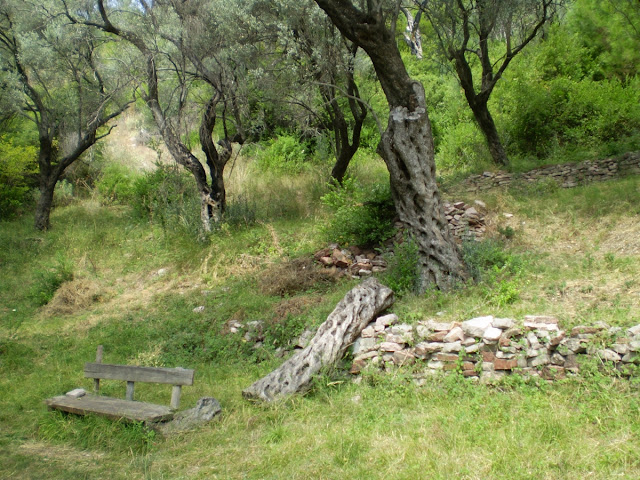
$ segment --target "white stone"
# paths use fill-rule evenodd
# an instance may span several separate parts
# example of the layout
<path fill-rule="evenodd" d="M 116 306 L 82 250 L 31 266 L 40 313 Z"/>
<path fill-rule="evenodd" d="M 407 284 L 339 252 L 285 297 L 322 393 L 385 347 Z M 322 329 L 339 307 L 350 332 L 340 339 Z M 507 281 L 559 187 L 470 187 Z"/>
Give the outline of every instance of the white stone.
<path fill-rule="evenodd" d="M 445 353 L 450 353 L 459 352 L 462 350 L 462 346 L 460 341 L 455 341 L 457 342 L 448 343 L 444 343 L 443 345 L 442 352 Z"/>
<path fill-rule="evenodd" d="M 627 329 L 628 336 L 634 337 L 638 335 L 640 335 L 640 325 L 637 325 Z"/>
<path fill-rule="evenodd" d="M 432 320 L 428 320 L 428 321 L 423 323 L 427 328 L 433 331 L 448 331 L 452 329 L 454 327 L 452 323 L 436 322 Z"/>
<path fill-rule="evenodd" d="M 360 354 L 368 352 L 376 348 L 376 343 L 377 343 L 375 338 L 367 337 L 361 337 L 356 340 L 353 345 L 353 353 L 354 357 Z"/>
<path fill-rule="evenodd" d="M 514 320 L 513 320 L 509 318 L 494 318 L 492 322 L 493 327 L 498 328 L 504 330 L 506 330 L 513 327 L 515 324 Z"/>
<path fill-rule="evenodd" d="M 462 328 L 460 327 L 454 327 L 443 339 L 445 343 L 449 343 L 457 341 L 463 341 L 464 339 L 464 333 Z"/>
<path fill-rule="evenodd" d="M 199 307 L 195 307 L 193 310 L 194 313 L 203 313 L 205 309 L 205 306 L 197 306 Z"/>
<path fill-rule="evenodd" d="M 88 393 L 83 389 L 81 388 L 77 388 L 66 393 L 65 395 L 68 397 L 75 398 L 79 398 L 84 396 Z"/>
<path fill-rule="evenodd" d="M 529 344 L 532 349 L 539 349 L 541 346 L 537 336 L 532 332 L 529 332 L 526 337 L 527 340 Z"/>
<path fill-rule="evenodd" d="M 466 347 L 476 344 L 476 339 L 472 337 L 466 337 L 463 342 L 462 340 L 462 345 Z"/>
<path fill-rule="evenodd" d="M 374 326 L 370 325 L 363 329 L 361 333 L 361 337 L 366 338 L 373 338 L 375 335 L 375 331 Z"/>
<path fill-rule="evenodd" d="M 483 336 L 485 332 L 492 325 L 493 316 L 487 316 L 483 317 L 479 317 L 469 320 L 462 322 L 461 327 L 466 335 L 475 337 L 479 338 Z"/>
<path fill-rule="evenodd" d="M 525 321 L 524 324 L 525 329 L 530 330 L 538 330 L 555 331 L 559 331 L 559 328 L 557 324 L 545 323 L 539 323 L 535 322 Z"/>
<path fill-rule="evenodd" d="M 535 367 L 548 364 L 550 362 L 550 358 L 548 354 L 543 354 L 529 360 L 529 363 L 531 367 Z"/>
<path fill-rule="evenodd" d="M 404 348 L 401 345 L 393 342 L 384 342 L 380 344 L 380 350 L 382 351 L 389 352 L 393 352 L 400 351 Z"/>
<path fill-rule="evenodd" d="M 626 355 L 630 350 L 629 345 L 623 344 L 612 344 L 610 348 L 618 354 L 621 355 Z"/>
<path fill-rule="evenodd" d="M 385 327 L 395 324 L 398 320 L 398 316 L 395 314 L 387 314 L 376 319 L 376 325 L 381 325 Z"/>
<path fill-rule="evenodd" d="M 607 349 L 603 349 L 605 350 L 598 350 L 597 354 L 602 360 L 616 362 L 620 361 L 621 359 L 620 355 L 613 351 L 614 350 Z"/>
<path fill-rule="evenodd" d="M 483 339 L 486 342 L 494 342 L 498 340 L 502 334 L 502 330 L 500 328 L 490 327 L 484 332 Z"/>

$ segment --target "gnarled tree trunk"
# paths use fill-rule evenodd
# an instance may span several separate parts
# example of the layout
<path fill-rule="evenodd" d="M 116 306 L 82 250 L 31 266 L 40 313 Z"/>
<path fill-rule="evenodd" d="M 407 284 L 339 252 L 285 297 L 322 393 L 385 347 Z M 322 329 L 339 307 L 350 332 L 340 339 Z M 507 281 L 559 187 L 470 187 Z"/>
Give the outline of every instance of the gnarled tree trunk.
<path fill-rule="evenodd" d="M 243 391 L 243 397 L 250 399 L 270 401 L 282 396 L 303 391 L 309 387 L 314 377 L 324 366 L 331 365 L 342 358 L 346 350 L 356 339 L 373 318 L 393 304 L 393 292 L 373 278 L 369 278 L 349 292 L 338 304 L 334 310 L 320 327 L 308 346 L 287 360 L 278 368 Z"/>
<path fill-rule="evenodd" d="M 424 291 L 430 283 L 441 289 L 447 289 L 467 278 L 465 265 L 446 221 L 435 178 L 435 162 L 432 132 L 426 108 L 425 95 L 422 85 L 409 77 L 401 57 L 394 37 L 386 25 L 380 7 L 371 6 L 369 12 L 361 12 L 350 3 L 338 0 L 316 0 L 317 4 L 326 12 L 337 27 L 347 38 L 366 51 L 372 62 L 390 107 L 388 126 L 383 135 L 378 149 L 388 167 L 392 193 L 398 216 L 419 247 L 419 290 Z"/>

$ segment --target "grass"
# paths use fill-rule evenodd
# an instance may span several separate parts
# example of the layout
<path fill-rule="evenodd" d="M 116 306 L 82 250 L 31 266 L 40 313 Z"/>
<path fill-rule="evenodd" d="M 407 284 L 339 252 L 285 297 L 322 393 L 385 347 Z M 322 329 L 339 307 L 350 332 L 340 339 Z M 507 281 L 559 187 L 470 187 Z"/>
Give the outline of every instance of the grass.
<path fill-rule="evenodd" d="M 275 350 L 305 328 L 319 325 L 354 282 L 311 282 L 302 288 L 270 289 L 263 285 L 291 279 L 277 268 L 281 265 L 305 265 L 294 261 L 324 246 L 317 227 L 327 213 L 314 206 L 322 191 L 319 173 L 309 172 L 301 178 L 280 178 L 276 194 L 244 172 L 251 166 L 239 163 L 229 184 L 235 189 L 249 187 L 245 205 L 255 213 L 255 221 L 219 229 L 206 241 L 133 219 L 127 206 L 104 206 L 89 200 L 55 210 L 50 233 L 34 233 L 29 217 L 0 223 L 0 443 L 0 478 L 254 479 L 341 478 L 430 479 L 603 479 L 640 477 L 640 398 L 637 379 L 625 380 L 603 375 L 593 367 L 586 376 L 549 385 L 514 377 L 495 387 L 476 385 L 458 377 L 429 377 L 422 387 L 412 383 L 411 371 L 401 370 L 385 375 L 369 371 L 357 385 L 338 371 L 319 376 L 312 391 L 268 406 L 244 401 L 240 391 L 281 363 Z M 601 321 L 625 327 L 640 323 L 640 183 L 632 177 L 573 189 L 495 190 L 481 194 L 488 207 L 489 241 L 477 246 L 472 256 L 480 281 L 447 293 L 433 291 L 421 296 L 406 294 L 392 308 L 405 322 L 435 317 L 448 322 L 489 314 L 518 318 L 533 313 L 557 315 L 564 327 Z M 218 420 L 197 430 L 165 439 L 139 426 L 90 417 L 82 418 L 47 411 L 42 400 L 77 387 L 91 388 L 91 381 L 83 378 L 82 365 L 94 357 L 97 344 L 105 346 L 105 362 L 195 368 L 196 385 L 183 389 L 182 406 L 189 409 L 202 396 L 215 396 L 224 408 Z M 74 279 L 59 287 L 50 303 L 40 308 L 28 292 L 57 255 L 70 265 Z M 269 329 L 267 345 L 258 350 L 224 329 L 231 320 L 263 320 Z M 142 400 L 167 404 L 171 388 L 141 385 L 135 389 Z M 359 160 L 358 175 L 366 183 L 380 180 L 379 165 Z M 60 305 L 64 294 L 81 296 L 79 285 L 91 285 L 90 301 Z M 122 383 L 104 381 L 105 394 L 124 395 Z M 315 193 L 305 198 L 305 184 Z"/>

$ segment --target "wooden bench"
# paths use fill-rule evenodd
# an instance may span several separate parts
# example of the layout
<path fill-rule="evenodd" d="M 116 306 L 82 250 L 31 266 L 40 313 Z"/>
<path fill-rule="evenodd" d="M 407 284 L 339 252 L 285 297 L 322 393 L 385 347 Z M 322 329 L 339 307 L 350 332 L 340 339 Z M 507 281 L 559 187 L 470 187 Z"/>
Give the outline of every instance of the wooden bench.
<path fill-rule="evenodd" d="M 91 413 L 117 419 L 150 422 L 159 422 L 171 420 L 175 410 L 179 407 L 182 385 L 193 385 L 194 370 L 179 368 L 162 368 L 106 364 L 102 364 L 102 346 L 98 346 L 95 363 L 86 363 L 84 369 L 85 378 L 94 378 L 94 388 L 96 395 L 87 394 L 77 397 L 69 394 L 50 398 L 45 401 L 49 408 L 82 415 Z M 135 382 L 171 384 L 173 388 L 169 407 L 150 403 L 134 401 L 134 390 Z M 126 381 L 126 399 L 121 399 L 97 395 L 99 391 L 101 379 Z"/>

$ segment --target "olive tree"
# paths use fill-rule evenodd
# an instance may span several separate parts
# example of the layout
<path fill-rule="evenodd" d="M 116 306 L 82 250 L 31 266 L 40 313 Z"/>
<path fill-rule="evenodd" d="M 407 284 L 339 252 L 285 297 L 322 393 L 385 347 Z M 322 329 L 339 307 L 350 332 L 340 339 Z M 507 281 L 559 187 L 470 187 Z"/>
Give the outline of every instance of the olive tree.
<path fill-rule="evenodd" d="M 194 177 L 201 199 L 201 217 L 203 229 L 210 232 L 213 222 L 219 222 L 226 207 L 226 195 L 223 173 L 226 164 L 231 155 L 231 145 L 225 121 L 225 137 L 216 146 L 213 134 L 220 105 L 225 113 L 230 100 L 229 93 L 234 80 L 230 80 L 220 55 L 226 41 L 218 30 L 219 25 L 212 14 L 219 3 L 200 0 L 139 0 L 127 6 L 96 0 L 94 13 L 86 18 L 67 10 L 67 17 L 74 23 L 92 27 L 124 41 L 138 53 L 142 71 L 141 79 L 144 85 L 138 91 L 150 111 L 166 146 L 175 161 L 187 169 Z M 200 145 L 206 158 L 205 163 L 209 171 L 209 179 L 203 164 L 180 135 L 185 109 L 194 103 L 192 91 L 195 86 L 205 86 L 207 98 L 202 106 L 199 133 Z"/>
<path fill-rule="evenodd" d="M 390 107 L 388 123 L 378 148 L 390 174 L 391 189 L 398 217 L 413 237 L 418 247 L 418 267 L 420 275 L 420 289 L 425 290 L 430 284 L 442 289 L 446 289 L 467 278 L 467 272 L 459 251 L 446 221 L 435 176 L 434 144 L 426 105 L 424 89 L 420 83 L 410 78 L 400 55 L 393 30 L 397 16 L 397 11 L 384 9 L 386 3 L 379 1 L 370 1 L 360 8 L 350 1 L 340 0 L 315 0 L 343 35 L 367 53 L 371 60 Z"/>
<path fill-rule="evenodd" d="M 109 133 L 114 126 L 107 127 L 110 121 L 124 111 L 131 102 L 124 99 L 124 94 L 129 88 L 128 80 L 117 69 L 118 65 L 111 57 L 109 43 L 104 36 L 70 24 L 54 12 L 56 7 L 48 2 L 33 3 L 21 1 L 3 0 L 0 4 L 0 52 L 3 97 L 12 99 L 11 108 L 33 122 L 37 128 L 39 141 L 38 162 L 39 193 L 35 214 L 35 227 L 41 231 L 49 228 L 55 187 L 67 168 L 94 144 Z"/>
<path fill-rule="evenodd" d="M 515 56 L 519 53 L 541 32 L 544 25 L 552 20 L 560 2 L 552 0 L 414 0 L 414 4 L 426 17 L 434 30 L 440 51 L 453 65 L 469 106 L 480 129 L 485 137 L 494 162 L 501 165 L 508 165 L 508 158 L 488 106 L 489 98 L 496 85 Z M 480 73 L 479 82 L 474 76 L 474 70 L 479 63 Z"/>

